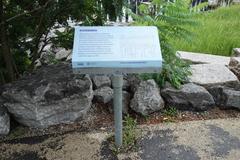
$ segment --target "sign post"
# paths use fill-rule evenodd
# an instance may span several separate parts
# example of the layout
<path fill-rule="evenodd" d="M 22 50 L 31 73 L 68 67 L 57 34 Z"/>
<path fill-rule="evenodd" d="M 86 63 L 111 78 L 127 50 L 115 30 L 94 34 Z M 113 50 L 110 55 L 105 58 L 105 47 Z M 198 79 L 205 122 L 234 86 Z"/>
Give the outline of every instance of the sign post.
<path fill-rule="evenodd" d="M 120 147 L 122 144 L 122 92 L 123 80 L 123 76 L 120 74 L 116 75 L 113 75 L 112 82 L 113 87 L 114 91 L 114 100 L 113 98 L 114 104 L 114 114 L 115 132 L 115 143 L 117 147 Z"/>
<path fill-rule="evenodd" d="M 156 27 L 76 27 L 75 30 L 72 63 L 73 72 L 77 74 L 101 74 L 112 75 L 112 83 L 114 91 L 114 110 L 115 132 L 115 143 L 117 147 L 121 147 L 122 143 L 122 98 L 123 74 L 138 73 L 160 73 L 162 66 L 162 57 L 160 48 L 160 44 L 158 36 L 158 31 Z"/>

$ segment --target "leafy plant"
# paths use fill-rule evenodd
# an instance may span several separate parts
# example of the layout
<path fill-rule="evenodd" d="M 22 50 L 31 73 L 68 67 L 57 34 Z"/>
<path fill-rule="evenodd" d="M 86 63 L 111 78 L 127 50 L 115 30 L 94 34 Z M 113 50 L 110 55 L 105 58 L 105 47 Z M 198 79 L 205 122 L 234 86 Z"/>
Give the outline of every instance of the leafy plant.
<path fill-rule="evenodd" d="M 137 129 L 137 123 L 136 119 L 134 119 L 128 115 L 126 116 L 125 117 L 123 123 L 123 143 L 121 147 L 119 148 L 116 147 L 114 143 L 114 137 L 113 135 L 108 138 L 109 146 L 110 149 L 116 154 L 130 151 L 135 150 L 137 146 L 136 147 L 136 142 L 139 137 L 139 135 Z"/>
<path fill-rule="evenodd" d="M 115 19 L 121 15 L 120 12 L 123 6 L 123 0 L 111 0 L 113 5 L 103 5 L 110 0 L 104 0 L 105 2 L 98 0 L 45 0 L 26 0 L 22 1 L 2 0 L 0 2 L 0 83 L 5 83 L 13 81 L 17 79 L 23 71 L 27 69 L 30 70 L 34 69 L 35 61 L 40 57 L 43 52 L 45 47 L 53 41 L 57 45 L 67 48 L 71 48 L 73 33 L 70 29 L 63 33 L 57 32 L 56 35 L 60 37 L 53 39 L 51 37 L 53 28 L 60 27 L 69 27 L 69 19 L 81 25 L 103 25 L 107 18 L 107 16 L 111 19 Z"/>
<path fill-rule="evenodd" d="M 166 108 L 163 112 L 163 114 L 166 116 L 172 117 L 176 117 L 178 114 L 178 110 L 174 107 L 170 107 Z"/>
<path fill-rule="evenodd" d="M 73 45 L 73 42 L 74 32 L 73 28 L 69 27 L 68 27 L 66 28 L 65 28 L 63 32 L 61 32 L 57 30 L 55 32 L 56 36 L 52 38 L 52 42 L 54 46 L 54 47 L 58 48 L 56 47 L 62 47 L 66 49 L 71 49 Z"/>
<path fill-rule="evenodd" d="M 123 147 L 126 148 L 133 148 L 135 145 L 137 138 L 137 129 L 136 131 L 137 124 L 136 119 L 134 119 L 128 115 L 125 118 L 125 119 L 123 123 L 124 127 L 123 128 Z"/>
<path fill-rule="evenodd" d="M 132 13 L 131 14 L 135 21 L 133 25 L 155 26 L 158 28 L 162 53 L 164 60 L 163 69 L 161 74 L 156 74 L 144 75 L 144 77 L 151 77 L 155 79 L 161 86 L 167 81 L 177 88 L 184 82 L 191 73 L 188 64 L 180 59 L 175 53 L 177 53 L 173 46 L 169 42 L 171 38 L 184 40 L 185 41 L 190 42 L 194 35 L 184 28 L 189 25 L 192 26 L 196 26 L 198 23 L 194 20 L 192 18 L 193 13 L 190 12 L 189 7 L 189 1 L 185 0 L 175 0 L 174 2 L 162 0 L 153 0 L 149 5 L 143 4 L 139 6 L 139 15 Z"/>

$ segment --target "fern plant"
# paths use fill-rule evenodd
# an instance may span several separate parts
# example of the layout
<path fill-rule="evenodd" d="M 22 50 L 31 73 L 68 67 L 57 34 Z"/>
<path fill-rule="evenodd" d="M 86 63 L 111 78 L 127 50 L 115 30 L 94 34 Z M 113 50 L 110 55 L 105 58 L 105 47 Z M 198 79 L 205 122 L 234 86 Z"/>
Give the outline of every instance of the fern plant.
<path fill-rule="evenodd" d="M 141 4 L 139 7 L 139 14 L 135 14 L 131 12 L 131 16 L 132 16 L 134 20 L 133 25 L 154 26 L 158 27 L 161 48 L 164 61 L 163 69 L 160 75 L 159 74 L 143 75 L 144 77 L 153 78 L 158 82 L 161 87 L 167 81 L 177 88 L 184 82 L 191 73 L 190 71 L 189 64 L 183 61 L 176 55 L 176 51 L 174 47 L 169 43 L 169 38 L 174 38 L 181 39 L 186 41 L 191 42 L 191 40 L 194 35 L 186 29 L 187 24 L 192 26 L 198 24 L 192 17 L 194 13 L 190 12 L 190 4 L 188 0 L 175 0 L 174 2 L 163 0 L 154 0 L 149 4 Z"/>

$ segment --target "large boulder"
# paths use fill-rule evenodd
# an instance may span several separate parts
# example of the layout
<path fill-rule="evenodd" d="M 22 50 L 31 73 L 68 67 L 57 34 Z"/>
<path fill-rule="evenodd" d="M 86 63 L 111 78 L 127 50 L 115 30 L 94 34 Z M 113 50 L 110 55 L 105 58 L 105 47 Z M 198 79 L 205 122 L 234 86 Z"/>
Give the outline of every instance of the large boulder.
<path fill-rule="evenodd" d="M 111 85 L 111 81 L 109 77 L 104 75 L 100 76 L 101 75 L 95 75 L 97 76 L 93 76 L 92 79 L 93 84 L 95 89 L 97 89 L 101 87 L 106 86 L 110 87 Z"/>
<path fill-rule="evenodd" d="M 238 83 L 239 83 L 239 81 L 237 77 L 225 66 L 220 64 L 199 64 L 197 65 L 191 65 L 192 75 L 189 77 L 190 81 L 190 82 L 201 85 L 205 87 L 209 87 L 219 85 L 232 86 Z"/>
<path fill-rule="evenodd" d="M 230 63 L 229 64 L 229 68 L 238 78 L 240 81 L 240 57 L 231 57 Z"/>
<path fill-rule="evenodd" d="M 161 93 L 164 98 L 165 102 L 170 106 L 173 106 L 179 108 L 177 109 L 190 110 L 205 110 L 210 107 L 215 105 L 214 100 L 210 93 L 203 87 L 192 83 L 182 85 L 179 89 L 176 89 L 172 87 L 168 87 L 164 89 L 163 89 Z"/>
<path fill-rule="evenodd" d="M 181 51 L 177 51 L 177 57 L 178 55 L 181 59 L 192 62 L 192 64 L 215 64 L 228 65 L 230 60 L 230 57 L 215 55 L 201 53 L 197 53 Z"/>
<path fill-rule="evenodd" d="M 130 105 L 131 109 L 135 110 L 134 111 L 143 115 L 148 115 L 153 112 L 158 111 L 164 108 L 164 102 L 160 94 L 160 91 L 155 81 L 153 80 L 146 80 L 148 81 L 144 81 L 140 82 L 139 86 L 137 87 Z"/>
<path fill-rule="evenodd" d="M 208 89 L 209 91 L 213 96 L 215 101 L 218 106 L 225 109 L 232 108 L 236 108 L 240 109 L 240 87 L 238 86 L 234 88 L 232 88 L 221 86 L 215 86 Z"/>
<path fill-rule="evenodd" d="M 113 89 L 112 89 L 109 87 L 106 86 L 95 90 L 94 93 L 94 101 L 98 103 L 103 103 L 105 104 L 111 101 L 113 97 Z"/>
<path fill-rule="evenodd" d="M 6 89 L 3 93 L 3 96 L 6 100 L 4 105 L 6 106 L 8 110 L 15 118 L 19 122 L 24 125 L 32 127 L 37 127 L 44 128 L 53 125 L 63 123 L 70 123 L 83 118 L 86 114 L 90 108 L 93 96 L 92 84 L 91 80 L 88 76 L 84 76 L 74 75 L 70 65 L 62 64 L 52 65 L 43 67 L 37 70 L 30 75 L 23 77 L 16 82 L 6 87 Z"/>

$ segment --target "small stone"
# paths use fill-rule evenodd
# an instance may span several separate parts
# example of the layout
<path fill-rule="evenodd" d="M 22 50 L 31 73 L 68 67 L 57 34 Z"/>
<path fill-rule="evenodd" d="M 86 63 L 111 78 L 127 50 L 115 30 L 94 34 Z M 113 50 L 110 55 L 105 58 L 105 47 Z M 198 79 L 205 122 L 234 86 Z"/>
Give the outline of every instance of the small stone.
<path fill-rule="evenodd" d="M 226 89 L 224 90 L 223 91 L 223 95 L 225 98 L 225 106 L 231 108 L 236 108 L 240 109 L 240 91 L 238 91 L 231 89 Z"/>
<path fill-rule="evenodd" d="M 190 83 L 182 85 L 180 89 L 176 89 L 172 87 L 170 87 L 163 89 L 161 93 L 164 98 L 165 102 L 170 106 L 177 107 L 178 109 L 189 110 L 205 110 L 210 107 L 215 105 L 214 100 L 210 93 L 203 87 L 192 83 Z"/>
<path fill-rule="evenodd" d="M 100 88 L 94 91 L 94 100 L 99 103 L 103 103 L 105 104 L 109 102 L 113 99 L 113 89 L 112 89 L 109 87 L 105 86 L 105 87 Z"/>
<path fill-rule="evenodd" d="M 233 51 L 233 56 L 238 57 L 240 57 L 240 48 L 234 48 Z"/>
<path fill-rule="evenodd" d="M 152 113 L 160 110 L 164 108 L 164 102 L 161 96 L 160 95 L 160 91 L 155 81 L 153 80 L 148 80 L 146 81 L 142 81 L 136 89 L 136 92 L 135 92 L 132 100 L 130 106 L 134 111 L 143 115 L 148 115 Z"/>
<path fill-rule="evenodd" d="M 92 78 L 93 84 L 95 89 L 97 89 L 101 87 L 106 86 L 110 87 L 111 85 L 111 81 L 109 77 L 107 76 L 93 76 Z"/>
<path fill-rule="evenodd" d="M 123 114 L 126 114 L 124 115 L 128 114 L 129 107 L 130 103 L 130 97 L 131 97 L 129 93 L 127 91 L 123 91 L 122 94 L 123 94 L 122 97 L 122 108 Z M 114 109 L 113 102 L 113 98 L 108 105 L 109 105 L 109 110 L 112 114 L 113 112 L 113 107 Z"/>
<path fill-rule="evenodd" d="M 34 63 L 36 68 L 38 68 L 42 66 L 42 64 L 40 60 L 39 59 L 34 62 L 36 63 Z"/>
<path fill-rule="evenodd" d="M 72 59 L 72 53 L 67 57 L 66 61 L 71 61 Z"/>
<path fill-rule="evenodd" d="M 135 92 L 141 81 L 141 80 L 138 75 L 130 74 L 126 76 L 126 80 L 128 81 L 123 83 L 123 88 L 127 88 L 128 85 L 129 87 L 128 88 L 133 94 Z"/>
<path fill-rule="evenodd" d="M 55 59 L 55 54 L 51 52 L 45 52 L 41 54 L 40 59 L 39 59 L 42 65 L 48 65 L 53 63 Z"/>
<path fill-rule="evenodd" d="M 8 114 L 5 109 L 3 111 L 3 108 L 0 108 L 0 136 L 7 135 L 9 133 L 10 129 L 10 118 Z"/>
<path fill-rule="evenodd" d="M 55 58 L 57 60 L 66 60 L 69 55 L 70 55 L 72 51 L 70 50 L 63 49 L 61 50 L 60 51 L 56 53 Z"/>
<path fill-rule="evenodd" d="M 124 79 L 123 80 L 123 90 L 128 91 L 130 88 L 130 84 L 128 80 Z"/>
<path fill-rule="evenodd" d="M 240 57 L 231 57 L 230 63 L 229 64 L 229 68 L 238 78 L 240 81 Z"/>

